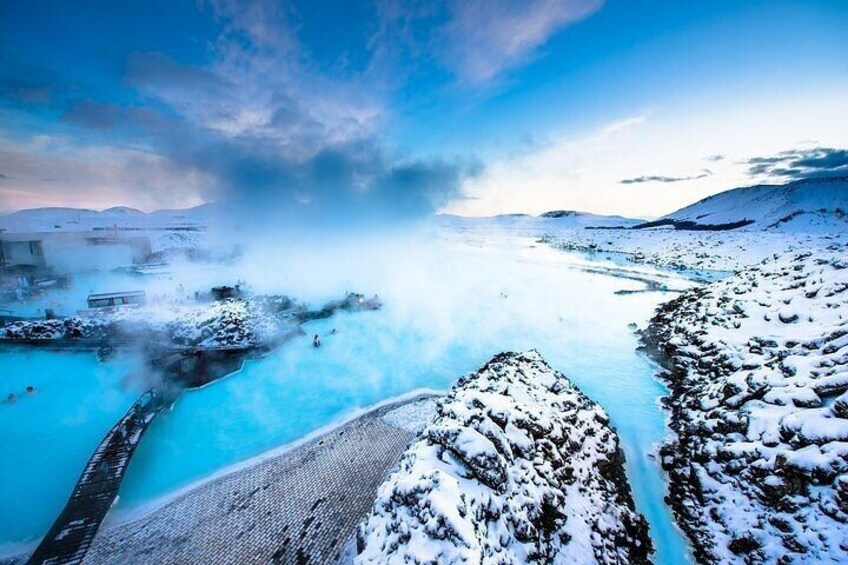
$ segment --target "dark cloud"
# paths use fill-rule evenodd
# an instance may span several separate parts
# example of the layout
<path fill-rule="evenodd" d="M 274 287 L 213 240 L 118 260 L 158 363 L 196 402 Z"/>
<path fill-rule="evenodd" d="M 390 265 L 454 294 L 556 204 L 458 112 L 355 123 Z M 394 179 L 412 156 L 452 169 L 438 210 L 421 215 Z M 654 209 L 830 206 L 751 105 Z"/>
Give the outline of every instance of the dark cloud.
<path fill-rule="evenodd" d="M 134 53 L 127 62 L 126 82 L 154 97 L 172 112 L 158 117 L 169 125 L 151 131 L 150 124 L 131 120 L 147 132 L 154 148 L 183 169 L 201 171 L 212 179 L 208 196 L 222 199 L 230 219 L 248 227 L 267 229 L 306 223 L 318 227 L 331 222 L 334 226 L 403 220 L 429 214 L 459 195 L 463 179 L 480 171 L 477 163 L 460 160 L 411 158 L 399 155 L 384 146 L 368 122 L 372 116 L 371 101 L 357 97 L 355 85 L 329 82 L 300 65 L 298 47 L 286 30 L 288 15 L 277 3 L 258 2 L 248 7 L 222 0 L 212 4 L 225 29 L 215 44 L 216 56 L 207 67 L 187 66 L 159 53 Z"/>
<path fill-rule="evenodd" d="M 635 177 L 637 178 L 624 179 L 620 181 L 620 184 L 638 184 L 651 182 L 672 183 L 702 179 L 712 175 L 712 171 L 703 168 L 702 172 L 696 175 L 681 177 L 658 176 L 654 175 Z"/>
<path fill-rule="evenodd" d="M 128 136 L 142 134 L 146 138 L 159 132 L 167 131 L 175 126 L 175 117 L 167 115 L 155 109 L 147 107 L 126 106 L 112 103 L 107 103 L 89 100 L 72 100 L 65 107 L 60 118 L 63 123 L 87 130 L 91 130 L 96 133 L 108 130 L 118 130 Z"/>
<path fill-rule="evenodd" d="M 174 89 L 205 94 L 213 93 L 222 94 L 230 91 L 233 85 L 227 80 L 205 69 L 195 66 L 183 64 L 162 53 L 155 52 L 149 53 L 136 52 L 127 55 L 125 78 L 130 85 L 141 88 L 152 87 Z"/>
<path fill-rule="evenodd" d="M 725 159 L 725 156 L 721 154 L 716 154 L 706 157 L 706 160 L 713 162 L 717 162 Z"/>
<path fill-rule="evenodd" d="M 87 101 L 77 101 L 69 105 L 63 116 L 64 121 L 82 130 L 101 132 L 106 129 L 135 140 L 144 139 L 155 153 L 167 159 L 172 174 L 182 177 L 196 170 L 210 181 L 203 191 L 205 199 L 223 200 L 224 219 L 244 229 L 282 229 L 307 225 L 319 228 L 332 224 L 333 228 L 363 226 L 407 220 L 430 214 L 460 195 L 463 179 L 480 173 L 480 164 L 473 160 L 412 158 L 397 154 L 384 146 L 375 135 L 367 134 L 333 141 L 331 129 L 303 109 L 303 102 L 283 94 L 275 94 L 271 114 L 265 126 L 237 135 L 215 129 L 189 115 L 158 113 L 148 108 L 137 108 Z M 144 183 L 145 167 L 133 168 Z"/>
<path fill-rule="evenodd" d="M 53 73 L 41 67 L 27 63 L 19 54 L 12 53 L 0 44 L 0 102 L 17 106 L 41 105 L 50 103 L 66 91 L 67 85 Z"/>
<path fill-rule="evenodd" d="M 189 167 L 201 167 L 218 181 L 218 195 L 226 204 L 230 220 L 248 229 L 283 229 L 294 226 L 333 227 L 368 226 L 412 219 L 430 214 L 461 194 L 461 181 L 480 172 L 480 165 L 474 161 L 461 160 L 404 158 L 388 151 L 372 137 L 329 145 L 307 158 L 289 157 L 277 147 L 256 139 L 223 139 L 206 146 L 183 146 L 171 156 Z"/>
<path fill-rule="evenodd" d="M 809 178 L 822 178 L 848 175 L 848 150 L 822 147 L 792 150 L 784 151 L 772 156 L 753 157 L 744 163 L 749 167 L 748 171 L 751 176 L 758 176 L 779 177 L 794 180 Z"/>
<path fill-rule="evenodd" d="M 86 100 L 78 100 L 70 103 L 63 113 L 61 118 L 64 122 L 75 125 L 93 129 L 112 129 L 117 125 L 121 109 L 118 105 L 108 104 Z"/>

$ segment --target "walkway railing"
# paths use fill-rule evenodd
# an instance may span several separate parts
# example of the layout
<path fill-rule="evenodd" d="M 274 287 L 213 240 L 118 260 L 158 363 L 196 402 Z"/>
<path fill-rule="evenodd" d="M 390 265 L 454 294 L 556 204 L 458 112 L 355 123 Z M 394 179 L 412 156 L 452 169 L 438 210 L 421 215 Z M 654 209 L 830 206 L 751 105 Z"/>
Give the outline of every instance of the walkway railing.
<path fill-rule="evenodd" d="M 163 404 L 160 397 L 152 389 L 140 397 L 118 423 L 111 428 L 89 460 L 71 496 L 63 510 L 30 558 L 27 564 L 76 564 L 81 563 L 93 540 L 102 521 L 115 499 L 128 464 L 142 436 Z"/>

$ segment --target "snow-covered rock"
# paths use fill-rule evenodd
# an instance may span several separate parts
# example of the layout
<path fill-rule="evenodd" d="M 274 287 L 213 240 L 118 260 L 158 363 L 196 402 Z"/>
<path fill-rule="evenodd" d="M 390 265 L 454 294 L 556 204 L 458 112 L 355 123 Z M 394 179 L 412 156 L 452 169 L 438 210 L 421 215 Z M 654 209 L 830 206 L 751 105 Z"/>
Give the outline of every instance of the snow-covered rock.
<path fill-rule="evenodd" d="M 13 340 L 96 340 L 147 339 L 179 347 L 224 348 L 252 347 L 269 343 L 294 328 L 299 323 L 293 316 L 302 310 L 284 296 L 258 296 L 245 299 L 233 299 L 202 304 L 163 304 L 105 310 L 63 319 L 12 322 L 0 328 L 0 339 Z"/>
<path fill-rule="evenodd" d="M 643 337 L 646 344 L 668 368 L 666 377 L 671 391 L 666 403 L 672 410 L 671 425 L 676 436 L 661 449 L 663 464 L 670 474 L 670 500 L 680 524 L 693 542 L 696 558 L 703 563 L 843 563 L 848 545 L 848 317 L 848 245 L 835 239 L 828 247 L 811 252 L 779 253 L 720 282 L 686 292 L 660 308 Z"/>
<path fill-rule="evenodd" d="M 580 393 L 564 376 L 552 370 L 535 350 L 521 354 L 501 353 L 476 372 L 463 377 L 437 406 L 436 416 L 402 458 L 398 467 L 380 488 L 373 509 L 359 530 L 357 563 L 562 563 L 647 563 L 652 549 L 645 520 L 635 510 L 623 469 L 623 454 L 604 410 Z"/>

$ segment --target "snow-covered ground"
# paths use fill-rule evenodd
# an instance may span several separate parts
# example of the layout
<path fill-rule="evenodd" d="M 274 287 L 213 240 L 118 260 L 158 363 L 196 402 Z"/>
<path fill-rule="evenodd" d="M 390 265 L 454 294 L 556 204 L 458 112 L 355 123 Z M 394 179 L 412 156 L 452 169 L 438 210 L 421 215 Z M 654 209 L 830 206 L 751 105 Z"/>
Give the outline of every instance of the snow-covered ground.
<path fill-rule="evenodd" d="M 659 221 L 691 222 L 702 226 L 751 222 L 738 229 L 718 231 L 675 229 L 672 225 L 649 228 L 631 229 L 643 222 L 619 217 L 570 212 L 552 217 L 504 216 L 489 218 L 472 218 L 440 217 L 441 224 L 455 228 L 484 232 L 499 229 L 538 237 L 557 248 L 581 252 L 619 254 L 624 262 L 646 263 L 667 268 L 708 271 L 733 271 L 761 261 L 776 252 L 825 249 L 841 234 L 848 234 L 848 178 L 802 180 L 782 185 L 762 185 L 725 191 L 662 217 Z"/>
<path fill-rule="evenodd" d="M 668 215 L 668 219 L 715 225 L 751 220 L 745 228 L 726 231 L 692 231 L 667 227 L 648 229 L 548 230 L 541 239 L 557 248 L 621 262 L 653 265 L 678 270 L 724 273 L 728 278 L 684 293 L 680 298 L 661 307 L 644 335 L 648 348 L 667 364 L 673 436 L 662 450 L 664 467 L 671 473 L 670 498 L 679 522 L 695 545 L 695 558 L 702 562 L 761 563 L 843 562 L 848 543 L 848 321 L 848 179 L 802 181 L 783 186 L 760 186 L 725 192 Z"/>
<path fill-rule="evenodd" d="M 825 249 L 819 246 L 809 251 L 778 251 L 762 263 L 744 269 L 725 280 L 686 293 L 660 308 L 645 334 L 646 344 L 664 359 L 670 371 L 665 375 L 672 390 L 666 403 L 671 407 L 674 438 L 663 448 L 663 464 L 671 475 L 671 500 L 679 520 L 695 544 L 696 557 L 705 562 L 746 563 L 843 563 L 848 545 L 848 351 L 848 245 L 836 236 Z"/>
<path fill-rule="evenodd" d="M 823 233 L 737 230 L 727 231 L 688 231 L 669 228 L 658 228 L 646 230 L 562 230 L 545 232 L 543 240 L 557 248 L 596 254 L 608 253 L 620 255 L 622 261 L 649 264 L 672 269 L 723 272 L 734 271 L 762 261 L 776 252 L 808 251 L 819 251 L 847 237 L 837 232 Z"/>
<path fill-rule="evenodd" d="M 556 372 L 535 352 L 500 354 L 479 370 L 460 379 L 445 399 L 438 402 L 436 415 L 379 490 L 373 509 L 360 529 L 358 563 L 645 563 L 652 551 L 646 521 L 634 509 L 616 433 L 603 409 L 579 392 L 563 375 Z"/>
<path fill-rule="evenodd" d="M 721 231 L 685 230 L 667 226 L 644 229 L 629 229 L 641 222 L 613 216 L 571 213 L 561 217 L 502 216 L 490 218 L 460 218 L 442 215 L 436 219 L 437 225 L 471 234 L 478 233 L 482 242 L 490 233 L 498 231 L 539 238 L 556 248 L 587 253 L 625 263 L 643 263 L 670 269 L 715 272 L 731 272 L 759 262 L 777 252 L 810 251 L 823 250 L 848 234 L 848 179 L 800 181 L 783 186 L 758 186 L 727 191 L 668 215 L 663 218 L 714 224 L 752 220 L 752 224 L 738 229 Z"/>
<path fill-rule="evenodd" d="M 439 225 L 456 229 L 480 227 L 515 229 L 523 229 L 531 231 L 537 231 L 571 229 L 580 229 L 588 227 L 629 227 L 641 224 L 643 220 L 627 218 L 620 216 L 611 216 L 566 210 L 555 210 L 536 216 L 521 214 L 509 214 L 487 217 L 466 217 L 443 214 L 435 217 L 435 222 Z"/>

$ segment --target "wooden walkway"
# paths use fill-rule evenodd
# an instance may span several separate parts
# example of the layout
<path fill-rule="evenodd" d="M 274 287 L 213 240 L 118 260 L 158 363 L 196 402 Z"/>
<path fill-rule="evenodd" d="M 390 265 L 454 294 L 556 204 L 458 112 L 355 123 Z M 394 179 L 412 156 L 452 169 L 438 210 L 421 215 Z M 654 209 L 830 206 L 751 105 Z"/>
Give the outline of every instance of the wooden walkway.
<path fill-rule="evenodd" d="M 291 449 L 264 456 L 237 470 L 219 476 L 173 498 L 163 506 L 131 522 L 104 528 L 97 536 L 82 565 L 173 565 L 288 564 L 333 565 L 339 563 L 359 524 L 374 504 L 378 488 L 416 434 L 387 421 L 384 417 L 395 410 L 431 406 L 426 410 L 415 410 L 422 425 L 431 418 L 436 407 L 432 396 L 424 394 L 377 408 Z"/>
<path fill-rule="evenodd" d="M 30 558 L 27 564 L 76 564 L 81 563 L 108 511 L 116 498 L 122 480 L 131 458 L 145 431 L 163 404 L 162 399 L 153 391 L 148 391 L 137 400 L 126 414 L 106 435 L 88 462 L 69 500 L 63 510 Z"/>

